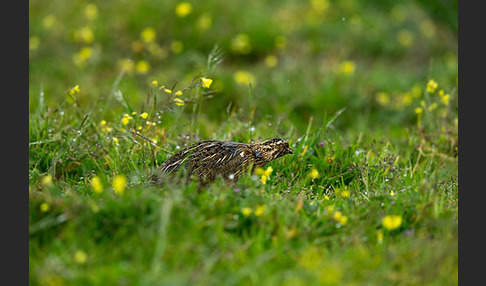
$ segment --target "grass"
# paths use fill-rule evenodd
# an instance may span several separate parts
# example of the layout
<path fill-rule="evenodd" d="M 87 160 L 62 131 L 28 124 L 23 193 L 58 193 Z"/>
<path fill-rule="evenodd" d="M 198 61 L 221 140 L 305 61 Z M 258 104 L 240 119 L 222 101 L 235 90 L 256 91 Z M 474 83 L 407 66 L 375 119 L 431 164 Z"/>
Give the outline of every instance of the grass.
<path fill-rule="evenodd" d="M 447 9 L 437 4 L 424 7 L 405 1 L 392 5 L 378 0 L 365 5 L 359 1 L 314 1 L 298 6 L 293 1 L 243 2 L 227 5 L 222 1 L 191 2 L 192 11 L 184 17 L 176 16 L 177 1 L 164 1 L 155 6 L 150 0 L 122 5 L 110 0 L 90 6 L 82 1 L 44 5 L 30 1 L 29 98 L 29 277 L 31 285 L 306 285 L 455 285 L 458 277 L 457 74 L 457 25 L 450 13 L 430 14 L 429 9 Z M 260 175 L 245 175 L 234 186 L 218 180 L 198 195 L 196 184 L 157 187 L 146 184 L 152 171 L 178 149 L 205 138 L 249 143 L 278 136 L 288 141 L 295 152 L 268 164 L 273 170 L 264 184 Z M 214 80 L 209 88 L 202 87 L 201 76 Z M 83 60 L 78 59 L 83 47 L 90 50 Z M 145 72 L 140 66 L 140 60 L 150 64 Z M 155 33 L 155 40 L 151 40 L 149 26 Z M 91 41 L 86 26 L 93 34 Z"/>

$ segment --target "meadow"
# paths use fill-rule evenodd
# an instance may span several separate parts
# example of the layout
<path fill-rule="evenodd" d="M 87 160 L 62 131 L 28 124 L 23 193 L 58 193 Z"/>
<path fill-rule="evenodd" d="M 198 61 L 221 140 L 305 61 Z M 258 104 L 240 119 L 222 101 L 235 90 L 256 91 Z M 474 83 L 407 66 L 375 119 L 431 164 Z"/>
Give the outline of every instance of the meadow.
<path fill-rule="evenodd" d="M 224 1 L 218 0 L 196 1 L 37 1 L 29 1 L 29 275 L 30 285 L 457 285 L 458 279 L 458 84 L 457 1 L 291 1 Z M 218 180 L 198 194 L 196 183 L 153 186 L 148 179 L 157 167 L 176 151 L 200 140 L 213 139 L 248 143 L 275 137 L 288 141 L 295 154 L 279 158 L 253 174 L 246 174 L 235 185 Z"/>

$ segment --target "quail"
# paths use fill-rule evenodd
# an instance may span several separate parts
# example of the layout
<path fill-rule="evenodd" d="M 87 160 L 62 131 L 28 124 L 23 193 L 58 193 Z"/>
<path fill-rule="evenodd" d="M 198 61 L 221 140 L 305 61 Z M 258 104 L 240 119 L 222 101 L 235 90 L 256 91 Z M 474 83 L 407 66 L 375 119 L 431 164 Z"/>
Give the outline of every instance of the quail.
<path fill-rule="evenodd" d="M 241 174 L 247 172 L 250 166 L 253 166 L 252 171 L 257 167 L 262 167 L 269 162 L 287 154 L 293 154 L 293 150 L 289 146 L 287 142 L 278 138 L 274 138 L 258 143 L 247 144 L 234 142 L 211 140 L 207 140 L 201 141 L 183 149 L 169 158 L 157 168 L 157 173 L 162 174 L 176 174 L 180 172 L 189 180 L 194 176 L 205 185 L 213 181 L 218 177 L 222 177 L 226 181 L 231 181 L 236 182 Z M 157 180 L 161 178 L 156 175 L 152 180 Z"/>

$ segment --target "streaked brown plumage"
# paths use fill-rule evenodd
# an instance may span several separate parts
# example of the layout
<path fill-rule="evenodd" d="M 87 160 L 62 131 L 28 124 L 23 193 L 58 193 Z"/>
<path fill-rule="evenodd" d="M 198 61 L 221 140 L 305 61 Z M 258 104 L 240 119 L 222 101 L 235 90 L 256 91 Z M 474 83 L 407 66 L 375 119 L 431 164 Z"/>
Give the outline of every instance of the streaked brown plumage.
<path fill-rule="evenodd" d="M 213 181 L 220 176 L 227 181 L 231 180 L 236 181 L 242 172 L 247 172 L 250 165 L 254 167 L 262 167 L 269 162 L 284 155 L 293 153 L 286 141 L 278 138 L 273 138 L 260 143 L 256 143 L 248 144 L 233 142 L 210 140 L 201 141 L 193 145 L 183 149 L 168 159 L 157 168 L 158 172 L 164 174 L 174 174 L 180 172 L 189 180 L 192 176 L 196 175 L 201 182 L 206 183 Z M 155 180 L 159 180 L 156 175 Z"/>

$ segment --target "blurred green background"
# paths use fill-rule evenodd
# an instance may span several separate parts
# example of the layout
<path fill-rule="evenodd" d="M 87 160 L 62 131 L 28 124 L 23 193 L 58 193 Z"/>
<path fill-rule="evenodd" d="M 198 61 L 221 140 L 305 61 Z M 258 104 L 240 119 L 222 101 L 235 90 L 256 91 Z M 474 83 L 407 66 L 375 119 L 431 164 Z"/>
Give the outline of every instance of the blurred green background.
<path fill-rule="evenodd" d="M 284 127 L 294 126 L 297 132 L 304 133 L 311 116 L 318 127 L 325 114 L 330 115 L 345 106 L 346 110 L 334 124 L 344 134 L 401 134 L 404 126 L 415 124 L 416 118 L 414 111 L 429 79 L 434 79 L 448 93 L 457 86 L 457 1 L 332 1 L 323 0 L 301 1 L 144 1 L 29 1 L 29 100 L 30 112 L 37 108 L 42 91 L 46 105 L 58 105 L 64 98 L 66 91 L 74 85 L 80 85 L 79 102 L 82 107 L 102 106 L 107 119 L 120 114 L 125 107 L 115 100 L 110 100 L 114 88 L 121 91 L 136 111 L 145 104 L 152 80 L 170 87 L 177 83 L 177 87 L 186 87 L 194 76 L 202 75 L 215 79 L 212 88 L 217 92 L 203 99 L 201 116 L 206 128 L 201 131 L 204 138 L 211 137 L 219 123 L 227 119 L 229 112 L 246 119 L 251 109 L 255 105 L 254 122 L 266 120 L 272 115 L 274 123 L 283 122 Z M 208 69 L 208 55 L 218 45 L 222 53 L 222 62 L 212 70 Z"/>
<path fill-rule="evenodd" d="M 58 1 L 29 0 L 29 275 L 32 285 L 218 285 L 457 285 L 458 236 L 457 159 L 458 38 L 457 1 L 261 0 L 229 1 L 216 0 L 196 1 Z M 234 188 L 218 183 L 197 195 L 195 185 L 152 188 L 144 186 L 148 173 L 181 147 L 200 139 L 232 140 L 247 143 L 274 137 L 285 138 L 296 152 L 269 164 L 274 170 L 268 183 L 247 175 Z M 183 106 L 176 105 L 160 86 L 173 90 L 182 90 Z M 156 148 L 129 132 L 135 129 L 155 142 Z M 397 214 L 401 222 L 391 228 L 383 220 Z M 210 88 L 200 87 L 200 76 L 214 80 Z M 116 179 L 123 178 L 124 195 L 117 194 Z M 185 89 L 195 77 L 197 84 Z"/>

